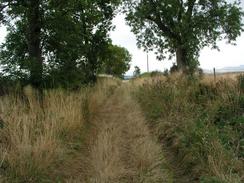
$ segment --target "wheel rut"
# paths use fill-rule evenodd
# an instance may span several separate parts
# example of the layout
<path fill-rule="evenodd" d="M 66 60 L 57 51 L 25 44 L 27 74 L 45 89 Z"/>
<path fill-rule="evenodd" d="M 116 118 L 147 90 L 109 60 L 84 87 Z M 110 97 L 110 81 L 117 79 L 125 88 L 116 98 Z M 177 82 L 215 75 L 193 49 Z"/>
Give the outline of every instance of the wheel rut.
<path fill-rule="evenodd" d="M 156 183 L 171 182 L 168 170 L 166 168 L 165 161 L 161 150 L 161 146 L 151 134 L 144 117 L 138 105 L 131 96 L 130 87 L 125 84 L 117 89 L 114 93 L 101 108 L 99 112 L 94 119 L 92 123 L 93 123 L 96 129 L 96 137 L 89 147 L 89 156 L 87 157 L 85 162 L 89 162 L 89 170 L 84 182 L 95 183 L 150 183 L 154 182 Z"/>

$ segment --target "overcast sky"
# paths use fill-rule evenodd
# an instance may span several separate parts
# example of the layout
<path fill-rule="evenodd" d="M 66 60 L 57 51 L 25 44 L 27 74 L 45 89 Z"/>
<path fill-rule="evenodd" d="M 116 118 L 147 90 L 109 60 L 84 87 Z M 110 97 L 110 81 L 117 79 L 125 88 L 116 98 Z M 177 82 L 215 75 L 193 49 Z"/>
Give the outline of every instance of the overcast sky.
<path fill-rule="evenodd" d="M 244 32 L 237 40 L 237 46 L 230 45 L 226 44 L 226 41 L 222 41 L 218 43 L 221 51 L 213 50 L 209 48 L 205 48 L 201 51 L 200 56 L 200 64 L 201 68 L 206 69 L 221 68 L 225 67 L 234 66 L 244 65 Z M 141 68 L 142 72 L 146 72 L 147 68 L 147 54 L 141 50 L 138 49 L 136 45 L 136 38 L 132 32 L 130 31 L 130 27 L 125 24 L 124 15 L 119 14 L 113 21 L 116 26 L 115 31 L 110 34 L 114 44 L 116 44 L 127 48 L 133 56 L 132 61 L 131 70 L 126 74 L 133 74 L 134 66 L 138 66 Z M 153 53 L 149 53 L 149 63 L 150 71 L 156 70 L 160 70 L 162 71 L 167 68 L 171 67 L 172 63 L 176 61 L 175 58 L 170 61 L 166 60 L 162 61 L 157 61 L 156 57 Z M 241 0 L 243 9 L 244 7 L 244 0 Z M 231 1 L 233 0 L 228 0 Z"/>
<path fill-rule="evenodd" d="M 200 56 L 200 64 L 203 69 L 221 68 L 225 67 L 234 66 L 244 65 L 244 32 L 237 40 L 237 46 L 228 45 L 223 41 L 218 43 L 221 51 L 213 50 L 209 48 L 205 48 L 201 51 Z M 124 15 L 119 14 L 121 15 L 117 15 L 113 22 L 116 27 L 115 31 L 111 32 L 110 35 L 113 41 L 113 43 L 127 48 L 132 55 L 132 62 L 130 71 L 127 72 L 128 76 L 132 74 L 135 66 L 139 66 L 142 72 L 146 72 L 147 68 L 147 63 L 146 65 L 147 58 L 146 53 L 138 49 L 136 45 L 136 39 L 134 35 L 130 30 L 130 27 L 125 24 Z M 162 61 L 157 61 L 156 57 L 153 53 L 149 53 L 149 63 L 150 71 L 157 70 L 163 70 L 170 67 L 175 60 L 175 59 L 170 61 L 166 60 Z M 1 43 L 6 35 L 6 30 L 4 27 L 0 27 L 0 41 Z M 241 0 L 243 9 L 244 7 L 244 0 Z M 228 1 L 234 1 L 230 0 Z"/>

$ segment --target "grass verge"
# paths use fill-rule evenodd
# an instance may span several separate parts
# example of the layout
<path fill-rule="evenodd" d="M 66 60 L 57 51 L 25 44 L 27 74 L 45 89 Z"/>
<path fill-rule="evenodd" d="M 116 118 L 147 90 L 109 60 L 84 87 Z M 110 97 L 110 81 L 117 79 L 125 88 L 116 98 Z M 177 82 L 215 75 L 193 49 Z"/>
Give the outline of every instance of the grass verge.
<path fill-rule="evenodd" d="M 175 181 L 180 182 L 223 183 L 240 183 L 244 181 L 244 166 L 243 161 L 244 143 L 244 120 L 243 115 L 244 111 L 243 76 L 238 79 L 221 79 L 215 82 L 209 79 L 201 80 L 194 78 L 187 78 L 181 75 L 173 75 L 175 76 L 152 78 L 142 82 L 140 80 L 140 86 L 135 95 L 141 105 L 149 124 L 162 143 L 164 148 L 169 152 L 168 159 L 176 170 Z"/>

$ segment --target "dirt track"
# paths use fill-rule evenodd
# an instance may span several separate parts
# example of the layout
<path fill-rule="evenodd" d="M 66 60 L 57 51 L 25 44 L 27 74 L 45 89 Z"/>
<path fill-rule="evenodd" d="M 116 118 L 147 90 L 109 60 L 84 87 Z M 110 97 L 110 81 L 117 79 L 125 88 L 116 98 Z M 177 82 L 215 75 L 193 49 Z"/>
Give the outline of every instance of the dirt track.
<path fill-rule="evenodd" d="M 156 143 L 158 141 L 152 137 L 148 128 L 145 120 L 137 103 L 130 97 L 130 89 L 124 84 L 122 87 L 116 90 L 116 91 L 109 99 L 99 112 L 99 114 L 93 122 L 96 129 L 96 138 L 89 148 L 89 155 L 85 162 L 89 163 L 89 170 L 85 179 L 84 182 L 97 183 L 111 183 L 122 182 L 135 183 L 170 182 L 169 173 L 165 167 L 163 155 L 160 144 Z"/>

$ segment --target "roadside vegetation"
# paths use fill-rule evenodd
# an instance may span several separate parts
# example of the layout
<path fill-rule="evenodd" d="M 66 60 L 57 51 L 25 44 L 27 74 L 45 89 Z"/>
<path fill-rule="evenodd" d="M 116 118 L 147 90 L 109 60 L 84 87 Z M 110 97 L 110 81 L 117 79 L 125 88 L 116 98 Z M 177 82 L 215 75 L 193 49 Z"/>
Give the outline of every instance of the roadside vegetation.
<path fill-rule="evenodd" d="M 0 46 L 0 182 L 12 183 L 78 183 L 157 183 L 168 182 L 187 183 L 191 182 L 210 183 L 244 183 L 244 126 L 244 75 L 235 78 L 209 79 L 199 68 L 199 53 L 205 47 L 218 48 L 218 40 L 224 40 L 235 45 L 237 39 L 242 33 L 244 12 L 241 6 L 241 1 L 213 0 L 69 0 L 62 1 L 54 0 L 0 0 L 0 25 L 6 28 L 7 34 Z M 154 51 L 159 60 L 176 58 L 176 62 L 170 70 L 141 74 L 141 69 L 135 65 L 132 82 L 124 82 L 120 80 L 131 67 L 132 55 L 126 48 L 113 44 L 109 34 L 114 30 L 113 20 L 118 13 L 125 15 L 125 20 L 137 38 L 137 46 L 146 52 Z M 193 75 L 198 72 L 198 76 Z"/>
<path fill-rule="evenodd" d="M 166 151 L 166 157 L 171 163 L 173 172 L 175 172 L 175 178 L 176 182 L 190 182 L 213 183 L 240 183 L 244 181 L 244 164 L 243 160 L 244 156 L 244 120 L 243 116 L 244 108 L 244 76 L 242 75 L 235 79 L 223 78 L 216 81 L 207 76 L 203 79 L 198 79 L 191 77 L 184 76 L 180 74 L 176 74 L 166 77 L 163 76 L 138 80 L 137 83 L 140 86 L 134 94 L 141 106 L 150 126 L 162 144 L 162 148 Z"/>
<path fill-rule="evenodd" d="M 90 129 L 90 120 L 97 115 L 97 111 L 106 100 L 113 92 L 121 81 L 114 79 L 100 79 L 95 86 L 83 88 L 77 91 L 69 92 L 61 89 L 49 90 L 45 90 L 42 108 L 35 96 L 35 90 L 30 87 L 26 87 L 23 94 L 11 94 L 0 97 L 0 158 L 0 182 L 57 182 L 65 180 L 68 177 L 72 177 L 72 168 L 75 164 L 69 163 L 78 158 L 82 158 L 83 154 L 81 149 L 85 149 L 88 134 L 91 133 Z M 78 164 L 82 162 L 81 160 L 74 163 Z M 82 169 L 87 169 L 83 165 Z"/>
<path fill-rule="evenodd" d="M 0 117 L 1 115 L 0 128 L 0 182 L 22 182 L 35 183 L 56 182 L 113 183 L 139 183 L 137 182 L 150 183 L 169 183 L 173 182 L 173 175 L 168 166 L 167 160 L 164 156 L 164 151 L 155 136 L 147 125 L 146 119 L 138 104 L 130 94 L 136 89 L 131 83 L 123 83 L 119 79 L 103 77 L 99 79 L 96 85 L 89 87 L 82 88 L 76 91 L 69 91 L 61 89 L 49 90 L 44 91 L 43 103 L 41 105 L 36 97 L 36 91 L 29 86 L 24 88 L 23 92 L 16 93 L 12 93 L 0 97 Z"/>
<path fill-rule="evenodd" d="M 119 79 L 100 77 L 96 85 L 79 89 L 75 91 L 69 91 L 62 89 L 45 90 L 42 105 L 37 99 L 35 89 L 26 86 L 22 92 L 13 92 L 0 97 L 0 158 L 0 182 L 86 182 L 90 183 L 99 182 L 118 182 L 122 183 L 131 182 L 174 182 L 185 183 L 189 182 L 212 183 L 239 183 L 243 182 L 244 165 L 243 161 L 244 155 L 244 146 L 243 142 L 244 122 L 243 114 L 244 110 L 244 76 L 220 78 L 215 81 L 209 76 L 204 76 L 203 78 L 186 76 L 177 73 L 166 76 L 159 74 L 148 74 L 123 84 Z"/>

